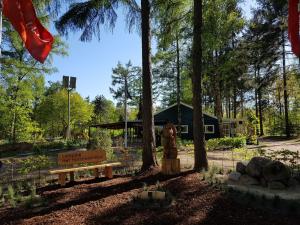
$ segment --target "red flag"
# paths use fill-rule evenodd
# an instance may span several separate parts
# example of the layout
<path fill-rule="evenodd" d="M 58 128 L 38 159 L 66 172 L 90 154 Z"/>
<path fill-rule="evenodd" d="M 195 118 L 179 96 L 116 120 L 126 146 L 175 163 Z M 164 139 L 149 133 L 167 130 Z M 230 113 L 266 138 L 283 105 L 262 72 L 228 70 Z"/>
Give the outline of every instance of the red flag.
<path fill-rule="evenodd" d="M 300 57 L 300 45 L 299 26 L 299 17 L 298 6 L 299 0 L 289 0 L 289 7 L 288 26 L 288 30 L 289 40 L 290 40 L 293 53 L 299 57 Z"/>
<path fill-rule="evenodd" d="M 33 5 L 32 0 L 3 0 L 3 13 L 8 19 L 19 34 L 21 38 L 25 44 L 25 46 L 31 55 L 37 60 L 42 63 L 44 62 L 52 48 L 52 43 L 53 45 L 54 40 L 51 34 L 43 26 L 38 19 Z"/>

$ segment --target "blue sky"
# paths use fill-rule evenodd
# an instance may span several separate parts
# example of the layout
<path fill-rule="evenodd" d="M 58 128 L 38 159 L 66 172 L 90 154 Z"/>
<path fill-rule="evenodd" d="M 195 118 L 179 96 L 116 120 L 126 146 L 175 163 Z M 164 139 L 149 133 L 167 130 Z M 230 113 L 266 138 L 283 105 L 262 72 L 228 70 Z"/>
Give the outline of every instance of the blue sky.
<path fill-rule="evenodd" d="M 56 81 L 61 80 L 63 75 L 73 76 L 77 77 L 77 91 L 84 97 L 90 96 L 91 101 L 97 95 L 103 95 L 107 98 L 113 100 L 108 88 L 111 86 L 111 74 L 112 68 L 116 66 L 118 61 L 125 63 L 131 60 L 134 65 L 141 65 L 141 38 L 135 31 L 129 33 L 125 23 L 124 17 L 120 11 L 115 29 L 112 32 L 106 28 L 102 29 L 101 38 L 99 42 L 96 37 L 90 42 L 79 42 L 80 33 L 70 33 L 67 39 L 64 38 L 69 47 L 69 56 L 65 57 L 54 57 L 54 65 L 58 70 L 58 72 L 52 75 L 46 77 L 46 81 Z M 242 7 L 247 17 L 250 15 L 250 8 L 254 6 L 254 1 L 246 0 Z M 152 53 L 155 52 L 155 47 L 153 43 L 153 49 Z M 58 32 L 51 30 L 54 34 Z"/>

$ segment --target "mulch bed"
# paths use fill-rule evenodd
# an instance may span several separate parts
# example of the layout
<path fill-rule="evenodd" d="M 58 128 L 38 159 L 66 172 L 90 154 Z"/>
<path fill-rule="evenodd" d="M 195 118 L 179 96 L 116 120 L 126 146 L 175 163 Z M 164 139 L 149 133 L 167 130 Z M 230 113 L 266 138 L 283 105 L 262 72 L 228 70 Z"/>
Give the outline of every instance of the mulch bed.
<path fill-rule="evenodd" d="M 225 194 L 217 188 L 209 185 L 200 180 L 199 174 L 191 172 L 186 172 L 177 176 L 167 177 L 157 172 L 138 177 L 117 177 L 111 180 L 100 179 L 96 181 L 85 181 L 76 183 L 71 186 L 64 188 L 60 188 L 57 186 L 48 187 L 40 191 L 42 196 L 47 200 L 48 206 L 38 211 L 19 208 L 14 209 L 4 208 L 0 209 L 0 224 L 49 224 L 62 225 L 67 224 L 74 225 L 81 224 L 134 225 L 161 225 L 186 224 L 239 225 L 271 225 L 278 224 L 283 225 L 287 224 L 292 225 L 299 224 L 300 217 L 284 216 L 247 207 L 234 202 Z M 139 191 L 143 190 L 143 183 L 146 183 L 150 188 L 154 188 L 158 180 L 163 187 L 172 193 L 175 200 L 173 204 L 166 208 L 150 209 L 152 208 L 137 208 L 133 200 Z"/>

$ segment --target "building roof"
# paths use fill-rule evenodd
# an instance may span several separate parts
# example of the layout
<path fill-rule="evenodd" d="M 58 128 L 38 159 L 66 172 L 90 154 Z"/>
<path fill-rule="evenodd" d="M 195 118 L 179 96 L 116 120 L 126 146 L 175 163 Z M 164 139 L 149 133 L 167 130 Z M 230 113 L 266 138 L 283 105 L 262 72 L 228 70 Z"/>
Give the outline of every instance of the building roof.
<path fill-rule="evenodd" d="M 90 127 L 97 128 L 108 129 L 113 130 L 124 129 L 125 127 L 125 123 L 124 121 L 120 121 L 120 122 L 111 123 L 103 124 L 90 125 Z M 142 120 L 137 120 L 133 121 L 128 121 L 127 123 L 127 127 L 130 128 L 138 127 L 142 127 Z M 163 125 L 167 122 L 165 121 L 155 121 L 155 125 Z"/>
<path fill-rule="evenodd" d="M 155 113 L 154 116 L 159 114 L 167 110 L 176 106 L 177 106 L 177 103 L 175 103 L 168 107 Z M 193 110 L 193 107 L 192 106 L 182 102 L 179 103 L 184 106 Z M 213 118 L 218 119 L 216 116 L 209 114 L 205 112 L 202 113 L 205 114 L 205 115 Z"/>

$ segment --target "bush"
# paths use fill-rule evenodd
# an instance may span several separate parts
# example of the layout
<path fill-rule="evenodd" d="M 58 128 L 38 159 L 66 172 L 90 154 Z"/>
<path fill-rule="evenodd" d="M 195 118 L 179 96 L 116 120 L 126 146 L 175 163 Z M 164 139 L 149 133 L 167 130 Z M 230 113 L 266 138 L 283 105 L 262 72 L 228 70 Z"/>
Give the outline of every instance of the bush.
<path fill-rule="evenodd" d="M 7 194 L 8 202 L 9 202 L 11 206 L 15 208 L 16 206 L 15 191 L 12 185 L 8 185 Z"/>
<path fill-rule="evenodd" d="M 234 138 L 228 137 L 224 137 L 226 138 L 221 138 L 211 139 L 206 142 L 207 148 L 209 150 L 213 150 L 224 147 L 236 148 L 240 148 L 245 146 L 246 144 L 246 138 L 244 137 L 232 137 Z"/>
<path fill-rule="evenodd" d="M 104 130 L 99 130 L 98 128 L 98 130 L 92 133 L 89 143 L 87 145 L 87 149 L 91 150 L 100 149 L 104 150 L 106 151 L 106 155 L 108 160 L 113 160 L 115 157 L 112 147 L 112 140 L 110 135 L 108 131 Z"/>
<path fill-rule="evenodd" d="M 26 175 L 34 171 L 39 171 L 39 180 L 41 175 L 40 173 L 42 169 L 47 168 L 51 165 L 50 160 L 48 156 L 44 155 L 36 155 L 29 157 L 26 159 L 21 163 L 21 167 L 19 170 L 20 173 L 24 175 Z"/>
<path fill-rule="evenodd" d="M 112 144 L 112 141 L 109 132 L 105 130 L 102 130 L 98 129 L 97 131 L 93 132 L 90 138 L 90 140 L 87 146 L 87 148 L 91 150 L 95 149 L 99 149 L 108 150 L 111 148 Z"/>
<path fill-rule="evenodd" d="M 33 151 L 37 154 L 44 154 L 47 150 L 58 149 L 71 149 L 85 147 L 87 143 L 85 140 L 81 140 L 75 139 L 77 140 L 66 140 L 68 141 L 62 140 L 58 140 L 50 142 L 39 143 L 34 145 L 33 147 Z"/>
<path fill-rule="evenodd" d="M 4 199 L 3 190 L 2 186 L 0 186 L 0 208 L 4 203 Z"/>

